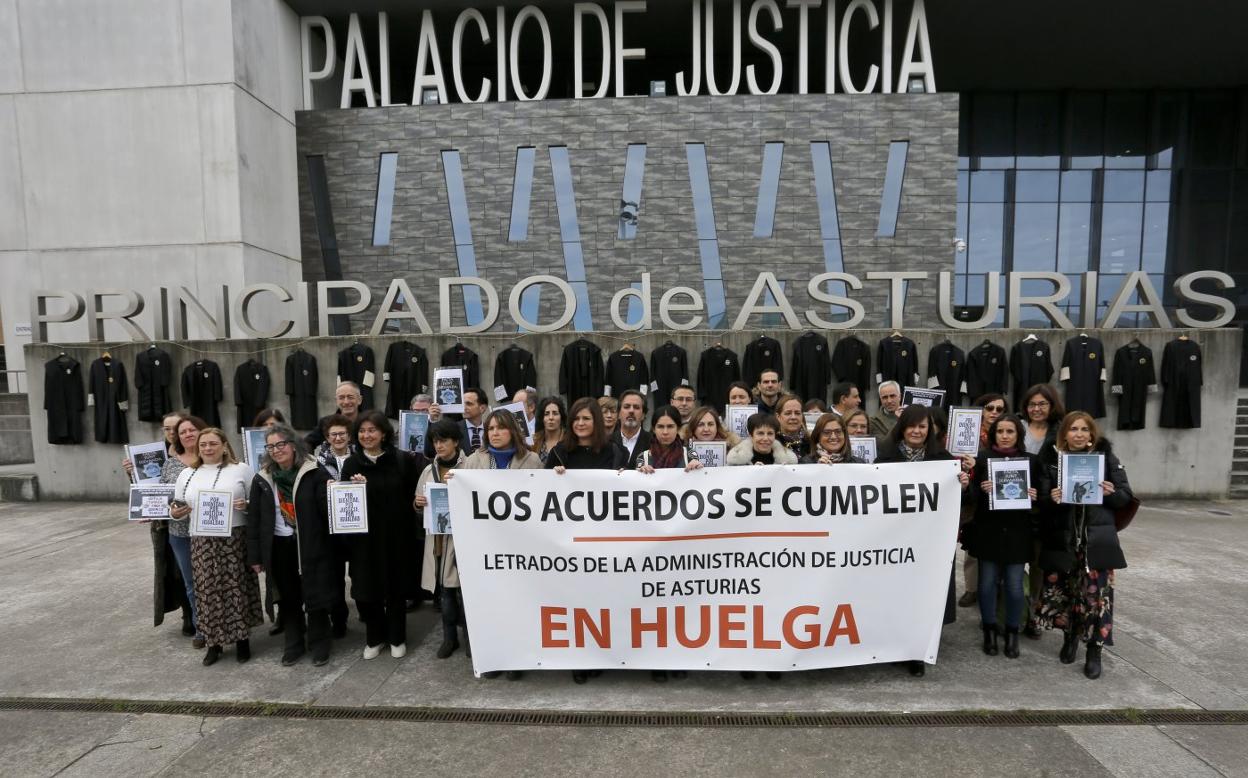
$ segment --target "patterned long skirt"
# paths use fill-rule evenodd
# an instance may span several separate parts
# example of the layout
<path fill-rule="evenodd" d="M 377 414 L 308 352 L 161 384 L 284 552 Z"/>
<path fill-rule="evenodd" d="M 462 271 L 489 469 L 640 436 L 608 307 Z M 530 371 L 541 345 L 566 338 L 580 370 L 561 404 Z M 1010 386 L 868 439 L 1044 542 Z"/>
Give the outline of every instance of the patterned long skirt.
<path fill-rule="evenodd" d="M 1083 554 L 1076 556 L 1076 570 L 1061 572 L 1045 571 L 1043 585 L 1036 607 L 1037 623 L 1047 629 L 1079 630 L 1083 641 L 1096 644 L 1113 645 L 1114 570 L 1085 570 Z"/>
<path fill-rule="evenodd" d="M 264 624 L 258 577 L 246 564 L 246 550 L 245 527 L 233 528 L 230 538 L 197 536 L 192 538 L 191 557 L 199 628 L 208 645 L 223 646 L 241 640 L 248 639 L 252 628 Z"/>

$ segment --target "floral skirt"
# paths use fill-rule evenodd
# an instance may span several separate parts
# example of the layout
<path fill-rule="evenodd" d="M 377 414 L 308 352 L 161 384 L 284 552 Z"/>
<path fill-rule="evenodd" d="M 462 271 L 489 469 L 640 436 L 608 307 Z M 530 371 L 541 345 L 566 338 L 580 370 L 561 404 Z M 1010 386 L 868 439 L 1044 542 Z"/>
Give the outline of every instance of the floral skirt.
<path fill-rule="evenodd" d="M 263 618 L 258 577 L 246 564 L 246 550 L 245 527 L 233 528 L 230 538 L 194 536 L 191 543 L 192 574 L 197 607 L 198 627 L 208 645 L 221 646 L 248 638 L 253 627 L 263 624 Z"/>
<path fill-rule="evenodd" d="M 1101 645 L 1112 645 L 1114 570 L 1085 570 L 1083 553 L 1076 556 L 1076 570 L 1064 572 L 1045 571 L 1043 584 L 1036 606 L 1037 623 L 1047 629 L 1079 630 L 1083 641 Z"/>

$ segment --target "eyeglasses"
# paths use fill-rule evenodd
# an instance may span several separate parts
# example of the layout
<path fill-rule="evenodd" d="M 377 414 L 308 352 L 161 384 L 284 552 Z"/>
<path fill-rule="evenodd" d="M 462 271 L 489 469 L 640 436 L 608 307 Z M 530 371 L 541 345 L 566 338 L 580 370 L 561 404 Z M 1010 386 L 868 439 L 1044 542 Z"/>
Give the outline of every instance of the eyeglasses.
<path fill-rule="evenodd" d="M 266 452 L 274 452 L 282 448 L 293 445 L 290 441 L 282 441 L 272 444 L 267 444 L 264 448 Z"/>
<path fill-rule="evenodd" d="M 1028 403 L 1026 407 L 1029 409 L 1041 409 L 1050 407 L 1051 404 L 1047 401 L 1040 401 Z"/>
<path fill-rule="evenodd" d="M 821 437 L 843 437 L 844 433 L 840 429 L 834 428 L 824 429 L 821 433 Z"/>
<path fill-rule="evenodd" d="M 1002 412 L 1006 409 L 1004 405 L 989 405 L 984 407 L 985 411 L 996 412 Z"/>
<path fill-rule="evenodd" d="M 348 437 L 348 432 L 343 431 L 341 432 L 330 432 L 328 435 L 329 438 L 344 438 Z"/>

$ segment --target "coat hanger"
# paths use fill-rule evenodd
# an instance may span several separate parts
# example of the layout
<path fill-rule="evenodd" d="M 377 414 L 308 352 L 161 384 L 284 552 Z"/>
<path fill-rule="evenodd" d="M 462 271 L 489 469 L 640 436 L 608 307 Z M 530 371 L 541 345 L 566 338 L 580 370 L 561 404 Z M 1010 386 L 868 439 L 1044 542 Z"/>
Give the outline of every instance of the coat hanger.
<path fill-rule="evenodd" d="M 1181 334 L 1178 338 L 1178 340 L 1183 341 L 1188 341 L 1189 339 L 1188 335 L 1186 334 Z"/>
<path fill-rule="evenodd" d="M 1023 338 L 1023 342 L 1027 343 L 1036 341 L 1039 338 L 1033 333 L 1029 333 Z"/>
<path fill-rule="evenodd" d="M 1129 346 L 1134 346 L 1138 347 L 1143 345 L 1141 341 L 1139 340 L 1138 336 L 1133 336 L 1131 340 L 1126 344 Z"/>
<path fill-rule="evenodd" d="M 148 347 L 147 347 L 149 351 L 153 350 L 157 348 L 157 345 L 154 343 L 150 343 Z"/>
<path fill-rule="evenodd" d="M 898 330 L 894 329 L 889 337 L 897 339 L 902 337 L 902 333 Z"/>
<path fill-rule="evenodd" d="M 1089 337 L 1087 333 L 1082 331 L 1078 333 L 1078 337 L 1085 340 Z"/>
<path fill-rule="evenodd" d="M 110 351 L 106 350 L 103 353 L 101 358 L 107 361 L 111 361 L 112 357 Z"/>

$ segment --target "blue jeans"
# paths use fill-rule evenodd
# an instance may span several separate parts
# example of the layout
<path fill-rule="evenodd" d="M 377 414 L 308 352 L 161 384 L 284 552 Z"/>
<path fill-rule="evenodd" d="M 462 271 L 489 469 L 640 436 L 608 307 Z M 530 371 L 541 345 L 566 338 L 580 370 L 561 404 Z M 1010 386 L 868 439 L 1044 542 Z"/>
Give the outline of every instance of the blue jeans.
<path fill-rule="evenodd" d="M 186 590 L 186 595 L 191 607 L 192 621 L 196 631 L 196 637 L 202 637 L 198 631 L 198 624 L 193 582 L 191 560 L 191 538 L 169 534 L 169 543 L 178 565 Z"/>
<path fill-rule="evenodd" d="M 978 598 L 982 623 L 986 625 L 995 625 L 997 621 L 997 582 L 999 577 L 1003 578 L 1006 604 L 1006 628 L 1016 630 L 1020 627 L 1024 606 L 1023 584 L 1024 570 L 1024 563 L 1010 564 L 1003 564 L 979 558 Z"/>

